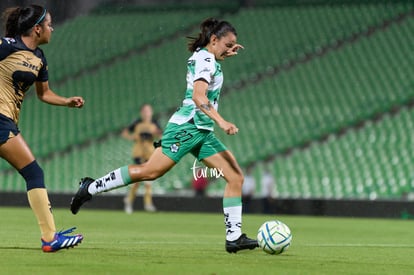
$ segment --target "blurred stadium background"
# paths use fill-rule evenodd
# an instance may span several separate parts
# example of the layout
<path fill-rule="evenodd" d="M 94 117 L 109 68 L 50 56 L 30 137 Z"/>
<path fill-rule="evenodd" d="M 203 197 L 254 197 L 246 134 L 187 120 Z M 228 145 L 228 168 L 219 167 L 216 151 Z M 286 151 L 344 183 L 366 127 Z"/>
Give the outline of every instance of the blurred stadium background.
<path fill-rule="evenodd" d="M 55 194 L 70 194 L 75 191 L 79 178 L 86 175 L 95 177 L 130 162 L 131 143 L 120 138 L 120 130 L 138 116 L 138 107 L 143 103 L 151 103 L 162 126 L 180 103 L 184 94 L 187 53 L 185 36 L 197 33 L 199 22 L 208 17 L 224 18 L 236 26 L 239 40 L 246 48 L 238 57 L 224 62 L 225 83 L 221 98 L 220 113 L 241 128 L 239 135 L 229 137 L 217 130 L 217 134 L 234 153 L 243 167 L 253 166 L 255 180 L 259 183 L 265 169 L 270 170 L 276 180 L 275 193 L 277 200 L 351 200 L 361 202 L 384 201 L 409 201 L 414 199 L 414 108 L 414 5 L 412 1 L 305 1 L 271 0 L 217 1 L 37 1 L 48 6 L 56 23 L 52 43 L 43 47 L 49 64 L 51 87 L 62 95 L 82 95 L 86 100 L 85 108 L 78 111 L 41 104 L 31 92 L 25 99 L 20 125 L 22 132 L 44 169 L 49 192 Z M 154 194 L 161 196 L 191 196 L 193 157 L 187 156 L 177 167 L 154 183 Z M 6 194 L 25 192 L 24 180 L 4 161 L 0 161 L 0 190 Z M 208 185 L 208 196 L 221 196 L 225 181 L 219 180 Z M 32 1 L 1 1 L 0 8 L 27 3 Z"/>

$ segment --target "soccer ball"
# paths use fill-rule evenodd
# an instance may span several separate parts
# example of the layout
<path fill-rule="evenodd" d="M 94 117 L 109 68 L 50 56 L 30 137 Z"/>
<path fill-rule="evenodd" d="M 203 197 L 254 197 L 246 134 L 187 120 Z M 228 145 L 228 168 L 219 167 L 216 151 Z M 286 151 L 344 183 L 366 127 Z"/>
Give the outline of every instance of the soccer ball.
<path fill-rule="evenodd" d="M 277 220 L 272 221 L 267 221 L 259 228 L 257 238 L 260 248 L 264 251 L 269 254 L 280 254 L 287 250 L 291 244 L 292 236 L 291 232 L 288 226 L 282 222 Z"/>

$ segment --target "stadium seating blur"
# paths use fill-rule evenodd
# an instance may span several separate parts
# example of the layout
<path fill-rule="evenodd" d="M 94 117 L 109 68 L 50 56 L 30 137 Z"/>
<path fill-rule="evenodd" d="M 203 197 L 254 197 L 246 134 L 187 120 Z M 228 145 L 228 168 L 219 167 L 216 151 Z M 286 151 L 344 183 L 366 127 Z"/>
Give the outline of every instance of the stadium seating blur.
<path fill-rule="evenodd" d="M 414 179 L 411 166 L 414 162 L 414 157 L 411 153 L 413 149 L 414 117 L 414 110 L 405 108 L 395 115 L 386 115 L 378 122 L 368 122 L 361 129 L 351 130 L 340 136 L 331 135 L 325 143 L 312 143 L 308 150 L 296 150 L 287 158 L 281 158 L 274 161 L 274 171 L 277 176 L 277 190 L 280 197 L 323 198 L 333 198 L 337 199 L 348 198 L 371 199 L 383 198 L 394 199 L 402 198 L 408 192 L 414 188 Z"/>
<path fill-rule="evenodd" d="M 224 62 L 225 84 L 221 97 L 220 113 L 226 118 L 236 123 L 241 130 L 237 136 L 227 136 L 217 130 L 217 134 L 234 153 L 242 166 L 257 164 L 257 179 L 260 180 L 260 162 L 277 157 L 270 163 L 277 182 L 277 195 L 287 198 L 316 198 L 395 199 L 414 189 L 410 167 L 414 162 L 410 153 L 413 149 L 414 113 L 407 105 L 414 100 L 413 82 L 414 56 L 412 51 L 414 22 L 412 2 L 370 4 L 271 6 L 241 9 L 225 17 L 237 27 L 239 40 L 245 47 L 238 57 Z M 57 80 L 56 91 L 64 95 L 80 94 L 85 97 L 87 105 L 81 110 L 58 108 L 40 103 L 32 97 L 26 100 L 20 126 L 26 139 L 44 167 L 49 190 L 53 192 L 72 192 L 79 177 L 86 175 L 97 176 L 129 162 L 130 144 L 118 136 L 119 130 L 135 118 L 142 103 L 149 102 L 163 123 L 180 103 L 185 87 L 186 60 L 189 54 L 186 50 L 183 30 L 193 29 L 193 33 L 197 31 L 197 25 L 202 18 L 220 15 L 218 10 L 200 10 L 194 13 L 175 11 L 98 15 L 94 14 L 76 18 L 58 27 L 53 42 L 45 48 L 49 63 L 51 78 Z M 155 183 L 155 193 L 182 192 L 189 186 L 194 158 L 187 156 L 178 166 Z M 10 171 L 5 163 L 0 161 L 1 190 L 18 191 L 24 190 L 24 183 L 17 173 Z M 224 182 L 220 180 L 209 187 L 209 194 L 220 194 Z M 102 40 L 102 26 L 106 26 L 106 37 Z M 64 54 L 54 49 L 65 49 Z M 397 114 L 388 114 L 397 109 Z"/>
<path fill-rule="evenodd" d="M 414 20 L 410 19 L 367 37 L 361 37 L 357 43 L 345 45 L 339 51 L 329 52 L 321 58 L 316 58 L 309 62 L 301 64 L 272 78 L 270 77 L 254 85 L 250 85 L 241 91 L 230 93 L 225 97 L 225 102 L 237 102 L 237 104 L 226 104 L 221 110 L 224 117 L 230 117 L 241 109 L 245 111 L 235 120 L 242 130 L 238 136 L 241 141 L 240 147 L 233 149 L 240 154 L 240 161 L 246 163 L 253 161 L 258 158 L 264 158 L 269 154 L 298 145 L 336 131 L 346 126 L 371 118 L 377 114 L 391 109 L 413 99 L 414 92 L 410 87 L 412 83 L 412 79 L 409 75 L 414 68 L 413 62 L 414 57 L 409 46 L 411 42 L 409 33 L 414 26 Z M 232 138 L 223 136 L 224 140 L 230 143 Z M 386 41 L 399 41 L 388 45 Z"/>
<path fill-rule="evenodd" d="M 130 51 L 140 49 L 141 47 L 148 46 L 187 28 L 197 24 L 200 19 L 218 12 L 210 9 L 198 12 L 190 13 L 183 11 L 161 11 L 133 13 L 127 13 L 112 14 L 114 13 L 96 14 L 76 17 L 75 19 L 55 28 L 53 43 L 45 46 L 44 49 L 47 54 L 49 66 L 52 72 L 51 79 L 57 81 L 99 64 L 103 64 L 118 56 L 126 54 Z"/>

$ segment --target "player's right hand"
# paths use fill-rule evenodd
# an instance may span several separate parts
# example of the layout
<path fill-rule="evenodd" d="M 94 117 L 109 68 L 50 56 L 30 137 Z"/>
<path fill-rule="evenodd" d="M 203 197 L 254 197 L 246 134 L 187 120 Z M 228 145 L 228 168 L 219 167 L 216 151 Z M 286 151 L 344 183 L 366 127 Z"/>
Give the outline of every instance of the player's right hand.
<path fill-rule="evenodd" d="M 83 98 L 79 96 L 75 96 L 73 97 L 67 98 L 67 103 L 66 105 L 71 108 L 82 108 L 85 102 Z"/>

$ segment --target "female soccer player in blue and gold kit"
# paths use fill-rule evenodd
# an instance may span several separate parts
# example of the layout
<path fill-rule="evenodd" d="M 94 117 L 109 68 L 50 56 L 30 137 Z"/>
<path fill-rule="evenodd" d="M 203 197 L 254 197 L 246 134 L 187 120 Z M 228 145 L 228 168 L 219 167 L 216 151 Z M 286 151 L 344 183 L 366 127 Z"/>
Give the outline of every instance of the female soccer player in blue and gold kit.
<path fill-rule="evenodd" d="M 38 46 L 49 42 L 53 31 L 51 16 L 45 8 L 36 5 L 32 5 L 24 8 L 19 7 L 7 9 L 4 13 L 6 30 L 5 37 L 0 40 L 0 157 L 9 162 L 22 176 L 26 182 L 27 192 L 29 203 L 35 214 L 41 231 L 42 248 L 44 252 L 53 252 L 61 249 L 75 246 L 82 241 L 83 235 L 66 235 L 72 232 L 74 228 L 61 232 L 56 232 L 55 225 L 46 189 L 45 189 L 43 172 L 21 134 L 17 126 L 24 96 L 30 87 L 35 84 L 36 92 L 39 99 L 43 102 L 54 105 L 81 108 L 85 102 L 82 97 L 75 97 L 65 98 L 54 93 L 49 87 L 47 62 L 42 50 Z"/>
<path fill-rule="evenodd" d="M 208 19 L 201 24 L 201 32 L 198 37 L 190 40 L 189 49 L 192 54 L 187 63 L 187 87 L 182 105 L 171 117 L 162 137 L 161 147 L 156 149 L 147 162 L 141 165 L 124 166 L 111 172 L 105 176 L 96 180 L 85 178 L 81 180 L 79 190 L 72 200 L 71 209 L 72 213 L 76 214 L 83 203 L 91 199 L 93 195 L 127 185 L 137 181 L 152 180 L 161 176 L 174 166 L 186 153 L 191 153 L 209 167 L 218 169 L 222 172 L 227 183 L 224 193 L 223 208 L 225 218 L 226 234 L 225 248 L 229 253 L 234 253 L 242 249 L 253 249 L 257 247 L 257 241 L 249 238 L 241 233 L 242 213 L 241 193 L 243 181 L 243 174 L 234 156 L 213 133 L 215 123 L 228 135 L 236 135 L 239 130 L 236 125 L 225 120 L 217 111 L 220 92 L 223 82 L 223 76 L 221 65 L 217 61 L 235 55 L 242 46 L 236 42 L 237 38 L 236 30 L 229 22 L 212 19 Z"/>

